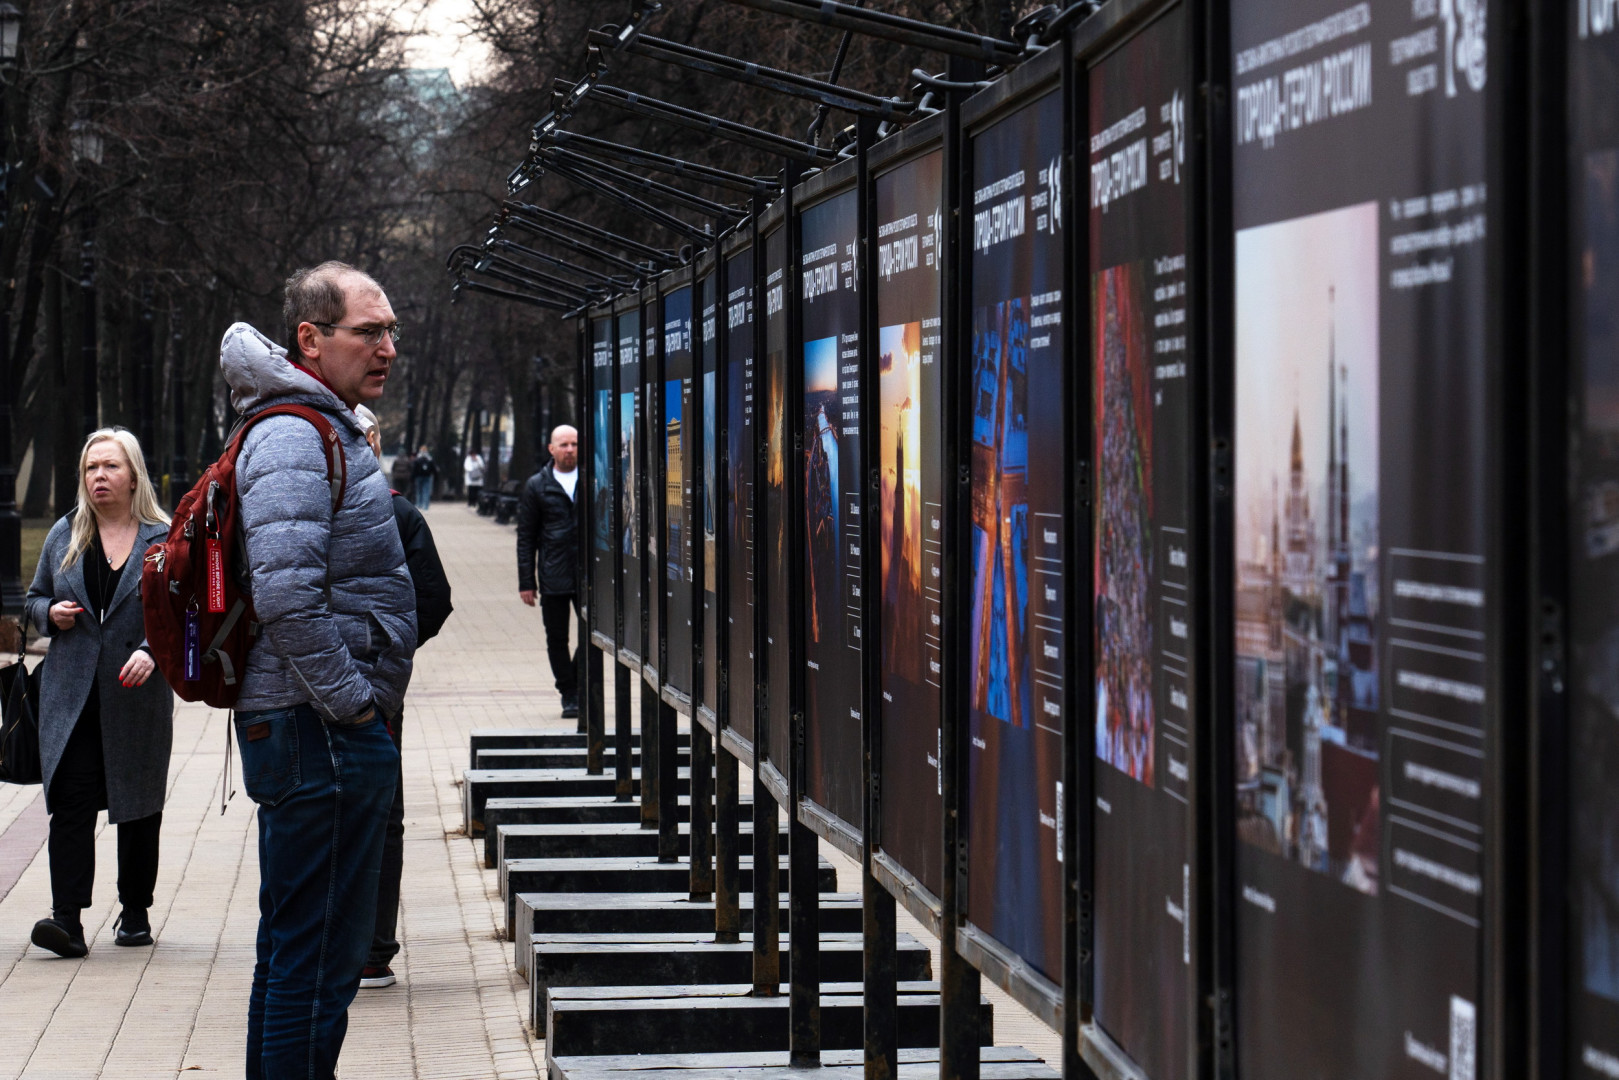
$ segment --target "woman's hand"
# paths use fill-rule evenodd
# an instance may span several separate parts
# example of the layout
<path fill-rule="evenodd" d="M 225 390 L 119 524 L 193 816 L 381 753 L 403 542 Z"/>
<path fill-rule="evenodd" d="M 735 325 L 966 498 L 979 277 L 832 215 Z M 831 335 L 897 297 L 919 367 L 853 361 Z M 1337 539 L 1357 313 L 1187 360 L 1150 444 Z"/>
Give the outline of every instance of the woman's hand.
<path fill-rule="evenodd" d="M 77 615 L 83 612 L 83 608 L 72 600 L 65 600 L 52 605 L 49 610 L 50 619 L 57 628 L 62 630 L 71 629 L 75 624 Z"/>
<path fill-rule="evenodd" d="M 136 649 L 121 670 L 119 676 L 121 685 L 127 688 L 139 687 L 145 683 L 155 669 L 155 664 L 150 654 L 143 649 Z"/>

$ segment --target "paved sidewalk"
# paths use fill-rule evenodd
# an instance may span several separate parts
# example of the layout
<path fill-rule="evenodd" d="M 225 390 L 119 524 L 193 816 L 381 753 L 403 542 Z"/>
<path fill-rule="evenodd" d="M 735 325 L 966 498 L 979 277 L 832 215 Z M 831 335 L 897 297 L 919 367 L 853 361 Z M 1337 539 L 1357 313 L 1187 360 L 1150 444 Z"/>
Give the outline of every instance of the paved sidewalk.
<path fill-rule="evenodd" d="M 522 605 L 515 595 L 514 532 L 447 500 L 427 514 L 454 590 L 455 611 L 442 633 L 419 653 L 404 720 L 406 837 L 397 986 L 359 992 L 339 1069 L 343 1080 L 531 1078 L 543 1076 L 543 1046 L 526 1027 L 527 985 L 513 972 L 495 873 L 481 869 L 480 853 L 461 833 L 460 778 L 472 728 L 537 726 L 569 731 L 549 674 L 539 612 Z M 253 804 L 239 790 L 221 816 L 219 804 L 227 715 L 183 702 L 178 709 L 153 925 L 158 944 L 149 950 L 114 947 L 116 832 L 103 826 L 97 840 L 96 906 L 84 913 L 92 953 L 83 960 L 62 960 L 28 945 L 29 929 L 49 911 L 48 866 L 43 848 L 45 817 L 38 789 L 0 785 L 0 1080 L 241 1077 L 257 908 L 256 826 Z M 998 990 L 985 986 L 995 1005 L 998 1043 L 1023 1045 L 1052 1061 L 1059 1047 L 1055 1035 Z M 822 851 L 838 865 L 842 888 L 858 889 L 859 869 L 823 843 Z M 932 939 L 901 910 L 901 929 L 932 945 Z"/>

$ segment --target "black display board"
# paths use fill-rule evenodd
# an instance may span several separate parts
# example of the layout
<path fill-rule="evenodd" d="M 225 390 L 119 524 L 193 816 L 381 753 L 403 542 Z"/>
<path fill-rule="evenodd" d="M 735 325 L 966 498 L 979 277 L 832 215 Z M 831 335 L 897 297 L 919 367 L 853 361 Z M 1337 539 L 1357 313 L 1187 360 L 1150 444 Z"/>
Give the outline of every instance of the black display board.
<path fill-rule="evenodd" d="M 641 408 L 640 311 L 637 305 L 618 312 L 616 324 L 619 400 L 617 446 L 618 491 L 621 505 L 620 522 L 622 632 L 619 641 L 621 653 L 627 651 L 637 663 L 640 659 L 642 644 L 642 591 L 643 569 L 641 555 L 641 455 L 638 442 Z"/>
<path fill-rule="evenodd" d="M 754 742 L 754 653 L 753 496 L 757 457 L 754 442 L 754 376 L 753 247 L 745 247 L 729 255 L 724 263 L 727 403 L 725 430 L 726 461 L 727 565 L 729 588 L 727 617 L 729 628 L 727 726 L 748 743 Z"/>
<path fill-rule="evenodd" d="M 1484 3 L 1232 0 L 1235 338 L 1235 595 L 1236 849 L 1236 1052 L 1244 1078 L 1474 1078 L 1479 1039 L 1488 731 L 1500 721 L 1491 657 L 1499 598 L 1490 594 L 1488 402 L 1491 355 L 1486 341 L 1491 213 L 1487 150 L 1494 136 L 1485 90 L 1500 61 L 1488 54 Z"/>
<path fill-rule="evenodd" d="M 1060 985 L 1063 970 L 1062 751 L 1068 704 L 1065 682 L 1066 533 L 1065 348 L 1062 320 L 1065 251 L 1062 182 L 1064 110 L 1060 88 L 1052 88 L 970 134 L 970 396 L 970 532 L 966 540 L 969 741 L 965 798 L 970 862 L 966 911 L 970 922 L 1017 955 L 1050 984 Z"/>
<path fill-rule="evenodd" d="M 662 492 L 664 520 L 663 580 L 665 591 L 665 648 L 661 687 L 689 701 L 691 686 L 693 530 L 692 500 L 697 439 L 693 427 L 701 421 L 691 410 L 693 387 L 692 286 L 685 285 L 663 292 L 661 311 L 663 366 L 660 395 L 663 460 Z"/>
<path fill-rule="evenodd" d="M 936 899 L 943 894 L 941 692 L 945 669 L 941 647 L 943 537 L 941 411 L 942 266 L 944 152 L 940 147 L 878 173 L 873 181 L 878 245 L 873 267 L 877 297 L 877 341 L 881 569 L 881 746 L 882 808 L 879 844 Z"/>
<path fill-rule="evenodd" d="M 799 217 L 801 255 L 799 300 L 802 338 L 800 361 L 803 373 L 801 470 L 804 526 L 803 611 L 805 687 L 806 796 L 858 830 L 863 818 L 861 754 L 861 670 L 860 567 L 863 491 L 859 452 L 861 413 L 860 398 L 859 283 L 855 270 L 858 235 L 858 192 L 852 188 L 805 207 Z"/>
<path fill-rule="evenodd" d="M 661 351 L 662 331 L 656 286 L 648 286 L 644 291 L 641 312 L 642 344 L 641 384 L 642 389 L 641 442 L 644 463 L 642 528 L 646 546 L 642 580 L 645 611 L 645 650 L 643 654 L 643 675 L 653 687 L 657 688 L 663 656 L 663 627 L 666 590 L 662 557 L 664 518 L 663 466 L 665 446 L 661 424 L 663 389 L 661 378 Z"/>
<path fill-rule="evenodd" d="M 787 411 L 787 329 L 786 295 L 787 229 L 779 226 L 762 240 L 765 254 L 765 402 L 764 431 L 766 575 L 766 668 L 764 682 L 768 696 L 769 733 L 766 758 L 786 777 L 791 758 L 790 687 L 791 659 L 789 626 L 791 597 L 788 532 L 787 475 L 791 433 Z"/>
<path fill-rule="evenodd" d="M 1570 15 L 1570 89 L 1569 230 L 1572 242 L 1570 330 L 1574 393 L 1569 618 L 1571 636 L 1569 801 L 1570 869 L 1569 1076 L 1583 1078 L 1619 1077 L 1619 118 L 1612 106 L 1619 89 L 1619 12 L 1613 4 L 1579 0 Z"/>
<path fill-rule="evenodd" d="M 614 478 L 616 471 L 613 453 L 616 429 L 615 368 L 613 353 L 613 319 L 605 315 L 590 319 L 591 385 L 589 436 L 591 459 L 589 516 L 591 531 L 591 581 L 589 607 L 589 626 L 593 632 L 612 638 L 616 632 L 614 536 Z"/>
<path fill-rule="evenodd" d="M 718 533 L 720 489 L 718 471 L 717 425 L 718 415 L 718 311 L 715 274 L 711 271 L 699 280 L 701 399 L 702 423 L 700 493 L 696 527 L 700 526 L 702 574 L 702 645 L 705 661 L 702 666 L 698 701 L 713 714 L 717 700 L 717 678 L 720 664 L 716 649 L 718 608 L 716 592 L 719 569 Z"/>
<path fill-rule="evenodd" d="M 1191 490 L 1186 203 L 1187 41 L 1184 9 L 1175 5 L 1102 57 L 1086 72 L 1088 189 L 1092 496 L 1093 828 L 1094 952 L 1093 1019 L 1147 1075 L 1159 1080 L 1187 1077 L 1192 909 L 1189 788 L 1192 765 L 1193 652 Z"/>

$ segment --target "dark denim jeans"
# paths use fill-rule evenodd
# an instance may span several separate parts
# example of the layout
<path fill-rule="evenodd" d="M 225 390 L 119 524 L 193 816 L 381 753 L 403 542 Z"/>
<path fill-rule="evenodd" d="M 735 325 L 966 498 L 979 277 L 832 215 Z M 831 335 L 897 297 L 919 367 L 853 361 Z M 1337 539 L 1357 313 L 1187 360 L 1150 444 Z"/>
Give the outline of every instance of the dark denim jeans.
<path fill-rule="evenodd" d="M 261 915 L 248 1021 L 246 1075 L 251 1080 L 330 1080 L 333 1076 L 372 932 L 385 827 L 399 769 L 399 755 L 381 719 L 353 728 L 325 724 L 309 705 L 235 715 L 245 789 L 258 807 Z"/>

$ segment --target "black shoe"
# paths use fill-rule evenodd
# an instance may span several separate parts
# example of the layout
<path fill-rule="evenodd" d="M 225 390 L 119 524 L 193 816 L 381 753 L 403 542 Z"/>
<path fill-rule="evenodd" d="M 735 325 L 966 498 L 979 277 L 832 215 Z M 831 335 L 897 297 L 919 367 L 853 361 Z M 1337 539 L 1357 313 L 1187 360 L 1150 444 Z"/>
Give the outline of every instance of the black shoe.
<path fill-rule="evenodd" d="M 81 923 L 76 920 L 70 921 L 55 916 L 35 922 L 31 935 L 31 943 L 65 958 L 83 958 L 88 952 Z"/>
<path fill-rule="evenodd" d="M 566 719 L 579 717 L 579 709 L 577 695 L 572 693 L 562 694 L 562 704 L 561 717 Z"/>
<path fill-rule="evenodd" d="M 153 944 L 149 920 L 146 909 L 125 906 L 116 924 L 115 945 L 129 947 L 148 946 Z"/>

